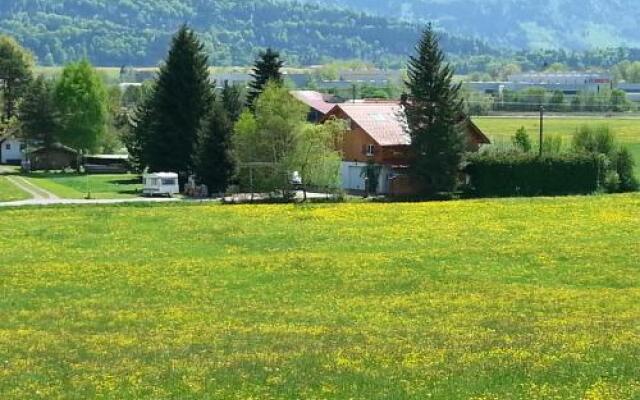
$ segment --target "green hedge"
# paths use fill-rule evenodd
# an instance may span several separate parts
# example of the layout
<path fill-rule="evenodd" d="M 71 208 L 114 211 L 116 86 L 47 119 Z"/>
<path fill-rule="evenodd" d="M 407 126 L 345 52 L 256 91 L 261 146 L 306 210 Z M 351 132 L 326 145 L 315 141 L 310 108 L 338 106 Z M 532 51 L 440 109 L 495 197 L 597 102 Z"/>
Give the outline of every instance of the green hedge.
<path fill-rule="evenodd" d="M 575 154 L 558 154 L 539 157 L 535 155 L 515 153 L 488 154 L 474 154 L 468 159 L 469 163 L 466 170 L 470 178 L 470 189 L 472 194 L 478 196 L 529 196 L 579 194 L 588 194 L 597 191 L 598 187 L 600 164 L 599 159 L 593 155 Z"/>

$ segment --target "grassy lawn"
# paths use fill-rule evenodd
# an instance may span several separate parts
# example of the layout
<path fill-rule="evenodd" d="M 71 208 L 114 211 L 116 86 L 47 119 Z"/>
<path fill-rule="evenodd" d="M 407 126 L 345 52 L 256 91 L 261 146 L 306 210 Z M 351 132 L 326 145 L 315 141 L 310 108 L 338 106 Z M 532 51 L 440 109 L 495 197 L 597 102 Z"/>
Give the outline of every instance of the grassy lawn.
<path fill-rule="evenodd" d="M 4 202 L 24 200 L 30 198 L 29 194 L 23 191 L 17 187 L 12 183 L 4 176 L 0 176 L 0 202 Z"/>
<path fill-rule="evenodd" d="M 128 198 L 137 197 L 142 187 L 138 175 L 125 174 L 113 175 L 88 175 L 45 173 L 37 173 L 29 176 L 29 179 L 35 184 L 63 198 L 76 199 L 82 199 L 86 197 L 89 189 L 92 198 L 99 199 L 107 199 Z"/>
<path fill-rule="evenodd" d="M 640 245 L 640 195 L 469 201 L 419 204 L 355 204 L 300 206 L 147 205 L 104 207 L 70 207 L 0 210 L 0 388 L 2 399 L 427 399 L 640 399 Z"/>
<path fill-rule="evenodd" d="M 635 157 L 637 165 L 637 174 L 640 178 L 640 119 L 600 118 L 586 117 L 582 118 L 546 118 L 545 123 L 545 133 L 553 135 L 561 135 L 566 136 L 565 144 L 570 145 L 572 136 L 579 127 L 585 124 L 607 125 L 615 131 L 620 142 L 628 147 Z M 497 145 L 510 142 L 513 135 L 520 127 L 525 127 L 537 147 L 539 142 L 539 118 L 526 118 L 478 117 L 473 120 Z"/>

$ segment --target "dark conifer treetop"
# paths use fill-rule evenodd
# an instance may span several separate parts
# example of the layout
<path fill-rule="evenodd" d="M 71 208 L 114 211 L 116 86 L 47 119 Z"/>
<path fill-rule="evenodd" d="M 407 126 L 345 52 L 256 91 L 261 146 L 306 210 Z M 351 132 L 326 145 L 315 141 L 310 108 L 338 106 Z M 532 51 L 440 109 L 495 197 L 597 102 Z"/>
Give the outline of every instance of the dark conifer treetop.
<path fill-rule="evenodd" d="M 247 104 L 251 107 L 262 92 L 267 83 L 271 81 L 282 85 L 283 80 L 281 70 L 285 63 L 280 58 L 280 53 L 270 48 L 265 51 L 260 53 L 258 58 L 256 61 L 252 75 L 253 81 L 249 84 L 250 88 L 247 98 Z"/>

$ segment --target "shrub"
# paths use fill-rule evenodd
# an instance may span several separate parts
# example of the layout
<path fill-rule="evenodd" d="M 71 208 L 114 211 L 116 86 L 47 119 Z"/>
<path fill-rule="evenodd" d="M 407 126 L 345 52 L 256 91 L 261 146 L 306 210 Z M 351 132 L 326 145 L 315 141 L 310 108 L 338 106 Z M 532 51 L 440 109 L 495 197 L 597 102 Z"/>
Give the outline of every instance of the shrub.
<path fill-rule="evenodd" d="M 586 125 L 584 125 L 578 129 L 573 138 L 573 146 L 575 151 L 580 152 L 604 154 L 609 156 L 615 151 L 616 145 L 616 135 L 608 126 L 604 125 L 594 127 Z"/>
<path fill-rule="evenodd" d="M 525 127 L 520 127 L 516 132 L 512 140 L 515 148 L 524 153 L 528 153 L 531 151 L 532 147 L 531 141 L 527 131 Z"/>
<path fill-rule="evenodd" d="M 548 154 L 558 154 L 562 152 L 563 146 L 564 141 L 562 135 L 546 135 L 543 140 L 543 153 Z"/>
<path fill-rule="evenodd" d="M 549 154 L 542 157 L 519 153 L 485 153 L 472 155 L 468 160 L 469 164 L 466 169 L 470 179 L 470 189 L 472 194 L 478 196 L 531 196 L 546 195 L 587 194 L 595 192 L 598 188 L 600 163 L 597 157 L 589 154 Z"/>
<path fill-rule="evenodd" d="M 619 183 L 617 191 L 622 192 L 628 192 L 637 191 L 640 185 L 634 174 L 635 162 L 631 154 L 628 149 L 623 147 L 616 153 L 614 161 L 615 169 L 619 179 Z"/>
<path fill-rule="evenodd" d="M 584 125 L 575 134 L 573 140 L 573 147 L 576 152 L 592 154 L 600 159 L 599 181 L 602 182 L 603 188 L 609 192 L 628 192 L 638 190 L 639 184 L 637 179 L 634 175 L 635 162 L 628 149 L 619 146 L 615 135 L 608 126 L 602 126 L 592 127 Z"/>
<path fill-rule="evenodd" d="M 603 184 L 605 190 L 610 193 L 614 193 L 619 191 L 620 185 L 620 176 L 616 171 L 610 170 L 606 172 Z"/>

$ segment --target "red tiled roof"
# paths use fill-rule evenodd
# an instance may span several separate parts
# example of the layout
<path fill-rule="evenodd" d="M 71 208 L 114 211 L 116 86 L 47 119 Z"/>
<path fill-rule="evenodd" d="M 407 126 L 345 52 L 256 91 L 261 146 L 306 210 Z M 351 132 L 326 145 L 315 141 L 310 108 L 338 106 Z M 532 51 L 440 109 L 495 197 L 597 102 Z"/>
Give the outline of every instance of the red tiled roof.
<path fill-rule="evenodd" d="M 406 131 L 406 122 L 402 108 L 398 102 L 366 102 L 362 103 L 345 103 L 337 105 L 349 118 L 364 130 L 381 146 L 393 146 L 410 145 L 411 141 L 410 137 Z"/>
<path fill-rule="evenodd" d="M 292 91 L 291 94 L 300 101 L 323 114 L 327 114 L 331 110 L 334 108 L 335 104 L 326 101 L 323 94 L 319 92 L 313 91 Z"/>

